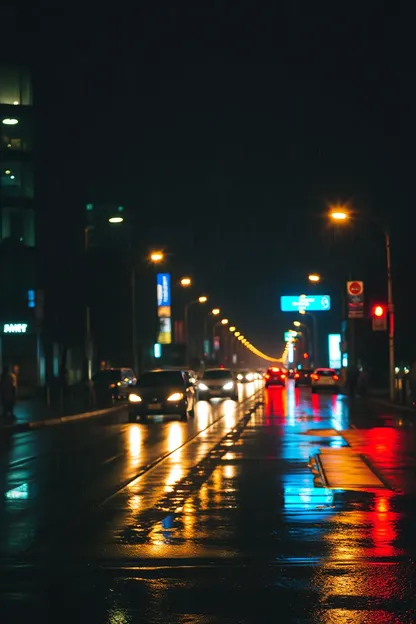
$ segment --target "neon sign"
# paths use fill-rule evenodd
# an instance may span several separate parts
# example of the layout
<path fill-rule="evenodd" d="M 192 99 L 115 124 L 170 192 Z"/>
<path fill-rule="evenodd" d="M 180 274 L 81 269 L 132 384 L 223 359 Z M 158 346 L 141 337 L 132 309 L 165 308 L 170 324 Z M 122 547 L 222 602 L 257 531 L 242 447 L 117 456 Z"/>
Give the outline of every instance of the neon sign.
<path fill-rule="evenodd" d="M 24 323 L 15 323 L 13 324 L 4 324 L 3 329 L 3 333 L 8 334 L 12 333 L 23 334 L 27 332 L 27 329 L 28 325 Z"/>

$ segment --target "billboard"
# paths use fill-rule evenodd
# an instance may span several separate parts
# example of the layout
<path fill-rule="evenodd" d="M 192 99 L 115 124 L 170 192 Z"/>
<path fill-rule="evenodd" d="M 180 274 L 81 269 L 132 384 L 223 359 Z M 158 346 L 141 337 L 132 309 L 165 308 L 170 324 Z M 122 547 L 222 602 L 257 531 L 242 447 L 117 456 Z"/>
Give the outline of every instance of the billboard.
<path fill-rule="evenodd" d="M 159 324 L 159 329 L 157 339 L 157 343 L 162 344 L 172 344 L 172 331 L 171 308 L 171 277 L 169 273 L 159 273 L 157 276 L 157 300 Z"/>
<path fill-rule="evenodd" d="M 328 334 L 328 344 L 329 364 L 329 368 L 338 369 L 342 368 L 341 340 L 341 334 Z"/>
<path fill-rule="evenodd" d="M 281 311 L 286 312 L 291 312 L 295 313 L 300 310 L 309 311 L 329 311 L 331 308 L 331 299 L 329 295 L 300 295 L 296 296 L 281 296 Z"/>

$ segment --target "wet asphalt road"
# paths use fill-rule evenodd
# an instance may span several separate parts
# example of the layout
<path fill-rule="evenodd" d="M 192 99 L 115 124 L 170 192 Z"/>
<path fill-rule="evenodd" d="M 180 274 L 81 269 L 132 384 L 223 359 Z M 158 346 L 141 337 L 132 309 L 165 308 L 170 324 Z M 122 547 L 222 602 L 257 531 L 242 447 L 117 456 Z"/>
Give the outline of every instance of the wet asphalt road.
<path fill-rule="evenodd" d="M 263 389 L 250 384 L 241 389 L 240 402 L 200 403 L 194 420 L 184 423 L 169 419 L 147 425 L 123 424 L 123 416 L 17 435 L 1 444 L 0 566 L 0 621 L 27 622 L 32 620 L 124 624 L 132 622 L 204 623 L 211 622 L 416 623 L 416 486 L 416 436 L 412 413 L 400 413 L 374 404 L 332 395 L 311 395 L 307 389 Z M 333 485 L 307 466 L 316 451 L 331 459 Z M 379 484 L 371 490 L 362 479 L 369 470 Z M 346 475 L 359 485 L 338 488 L 337 479 L 344 484 Z M 354 455 L 354 468 L 348 463 Z"/>

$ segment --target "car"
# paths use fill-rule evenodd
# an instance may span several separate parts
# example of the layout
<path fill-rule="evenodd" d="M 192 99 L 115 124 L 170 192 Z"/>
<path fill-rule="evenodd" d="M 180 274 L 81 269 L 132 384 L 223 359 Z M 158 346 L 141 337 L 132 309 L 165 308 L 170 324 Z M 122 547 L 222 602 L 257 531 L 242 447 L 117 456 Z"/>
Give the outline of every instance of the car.
<path fill-rule="evenodd" d="M 134 389 L 129 395 L 129 422 L 146 422 L 149 415 L 165 415 L 178 414 L 183 422 L 189 417 L 194 417 L 195 404 L 196 400 L 194 385 L 190 382 L 184 372 L 179 370 L 168 370 L 158 369 L 145 372 L 140 376 Z"/>
<path fill-rule="evenodd" d="M 208 400 L 212 398 L 229 398 L 235 401 L 238 401 L 238 389 L 237 382 L 231 370 L 223 368 L 214 368 L 210 369 L 206 369 L 201 378 L 198 384 L 198 400 Z"/>
<path fill-rule="evenodd" d="M 306 369 L 301 369 L 297 370 L 294 377 L 295 381 L 295 387 L 304 386 L 310 386 L 311 384 L 311 376 L 314 372 L 313 369 L 309 369 L 305 368 Z"/>
<path fill-rule="evenodd" d="M 339 376 L 335 370 L 330 368 L 318 368 L 314 370 L 311 376 L 311 383 L 312 393 L 315 393 L 319 390 L 328 389 L 339 393 L 340 385 Z"/>
<path fill-rule="evenodd" d="M 94 374 L 92 379 L 96 395 L 102 398 L 110 398 L 113 402 L 121 400 L 127 400 L 128 396 L 131 391 L 131 388 L 135 386 L 137 379 L 135 374 L 131 368 L 109 368 L 101 370 Z"/>
<path fill-rule="evenodd" d="M 287 373 L 284 368 L 276 367 L 270 367 L 267 371 L 265 377 L 265 387 L 267 388 L 273 385 L 285 386 L 287 377 Z"/>
<path fill-rule="evenodd" d="M 255 377 L 255 374 L 248 370 L 241 370 L 243 371 L 238 371 L 236 376 L 239 383 L 248 383 L 254 381 Z"/>

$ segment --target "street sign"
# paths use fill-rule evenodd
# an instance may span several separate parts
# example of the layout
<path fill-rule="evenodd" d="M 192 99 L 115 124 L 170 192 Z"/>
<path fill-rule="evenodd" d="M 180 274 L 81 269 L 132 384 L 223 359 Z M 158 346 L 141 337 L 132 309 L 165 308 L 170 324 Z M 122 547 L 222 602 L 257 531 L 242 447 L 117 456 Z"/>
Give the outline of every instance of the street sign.
<path fill-rule="evenodd" d="M 286 342 L 293 341 L 293 340 L 297 335 L 298 332 L 297 332 L 293 330 L 289 330 L 284 333 L 284 341 Z"/>
<path fill-rule="evenodd" d="M 281 296 L 281 311 L 286 312 L 291 312 L 295 313 L 301 311 L 329 311 L 331 308 L 331 299 L 329 295 L 301 295 L 297 296 Z"/>
<path fill-rule="evenodd" d="M 348 318 L 364 318 L 364 283 L 361 281 L 347 281 L 347 296 Z"/>

